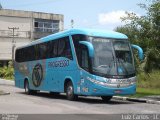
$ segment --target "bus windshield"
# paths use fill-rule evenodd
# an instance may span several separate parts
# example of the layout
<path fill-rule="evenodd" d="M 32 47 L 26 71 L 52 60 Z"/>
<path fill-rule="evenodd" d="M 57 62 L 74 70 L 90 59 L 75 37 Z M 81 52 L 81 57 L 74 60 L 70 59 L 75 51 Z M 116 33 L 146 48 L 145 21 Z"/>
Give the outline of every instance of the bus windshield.
<path fill-rule="evenodd" d="M 97 74 L 108 77 L 119 76 L 129 76 L 135 74 L 135 70 L 134 65 L 133 58 L 130 46 L 128 41 L 126 40 L 116 40 L 111 39 L 103 38 L 90 37 L 90 42 L 93 44 L 95 52 L 95 55 L 92 62 L 92 71 L 96 74 Z"/>

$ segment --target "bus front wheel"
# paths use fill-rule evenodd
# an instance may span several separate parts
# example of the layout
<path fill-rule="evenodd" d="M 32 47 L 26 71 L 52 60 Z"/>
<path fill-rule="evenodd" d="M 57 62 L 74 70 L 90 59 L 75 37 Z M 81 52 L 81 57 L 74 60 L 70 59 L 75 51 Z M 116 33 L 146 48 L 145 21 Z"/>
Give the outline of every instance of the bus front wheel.
<path fill-rule="evenodd" d="M 71 81 L 69 81 L 66 86 L 66 93 L 67 99 L 73 101 L 73 100 L 77 100 L 78 96 L 74 94 L 74 89 L 73 85 Z"/>
<path fill-rule="evenodd" d="M 114 96 L 101 96 L 102 100 L 105 102 L 109 102 L 112 98 Z"/>

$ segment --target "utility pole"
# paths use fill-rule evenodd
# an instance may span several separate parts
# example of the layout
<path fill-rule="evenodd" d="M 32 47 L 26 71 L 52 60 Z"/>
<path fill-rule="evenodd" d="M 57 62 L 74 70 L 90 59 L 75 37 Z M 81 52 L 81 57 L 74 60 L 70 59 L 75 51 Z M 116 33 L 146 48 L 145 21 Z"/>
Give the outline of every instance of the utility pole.
<path fill-rule="evenodd" d="M 74 20 L 72 18 L 71 23 L 71 28 L 75 27 L 74 26 Z"/>
<path fill-rule="evenodd" d="M 20 28 L 16 27 L 10 27 L 12 28 L 8 27 L 9 30 L 12 30 L 12 36 L 11 34 L 12 38 L 12 63 L 14 67 L 14 52 L 16 45 L 15 44 L 16 42 L 14 38 L 16 38 L 14 37 L 18 35 L 15 35 L 15 30 L 18 30 Z"/>

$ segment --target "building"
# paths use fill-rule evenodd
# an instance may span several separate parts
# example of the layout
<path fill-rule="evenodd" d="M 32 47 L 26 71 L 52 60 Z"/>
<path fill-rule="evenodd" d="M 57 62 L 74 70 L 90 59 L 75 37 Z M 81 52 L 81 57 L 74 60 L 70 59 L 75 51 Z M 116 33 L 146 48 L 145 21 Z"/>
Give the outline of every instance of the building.
<path fill-rule="evenodd" d="M 0 66 L 1 66 L 8 63 L 8 61 L 12 60 L 12 54 L 13 46 L 15 45 L 16 47 L 24 45 L 36 39 L 38 39 L 40 38 L 63 30 L 64 16 L 59 14 L 55 14 L 38 12 L 25 11 L 17 10 L 1 9 L 0 12 Z"/>

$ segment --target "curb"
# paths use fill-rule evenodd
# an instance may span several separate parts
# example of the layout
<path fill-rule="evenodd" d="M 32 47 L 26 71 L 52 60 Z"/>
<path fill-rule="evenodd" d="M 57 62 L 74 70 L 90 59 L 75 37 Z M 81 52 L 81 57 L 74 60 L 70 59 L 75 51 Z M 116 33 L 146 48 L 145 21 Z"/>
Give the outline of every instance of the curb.
<path fill-rule="evenodd" d="M 127 98 L 128 101 L 136 102 L 147 103 L 147 99 L 137 98 Z"/>
<path fill-rule="evenodd" d="M 14 81 L 2 79 L 0 79 L 0 85 L 7 85 L 14 86 Z"/>
<path fill-rule="evenodd" d="M 156 104 L 160 105 L 160 101 L 151 100 L 147 100 L 146 103 L 152 104 Z"/>
<path fill-rule="evenodd" d="M 3 90 L 1 94 L 0 92 L 0 96 L 3 95 L 10 95 L 10 93 L 8 92 L 3 92 Z"/>
<path fill-rule="evenodd" d="M 113 96 L 113 99 L 127 101 L 138 102 L 152 104 L 156 104 L 160 105 L 160 101 L 152 100 L 145 99 L 139 98 L 135 98 L 123 97 L 117 96 Z"/>

